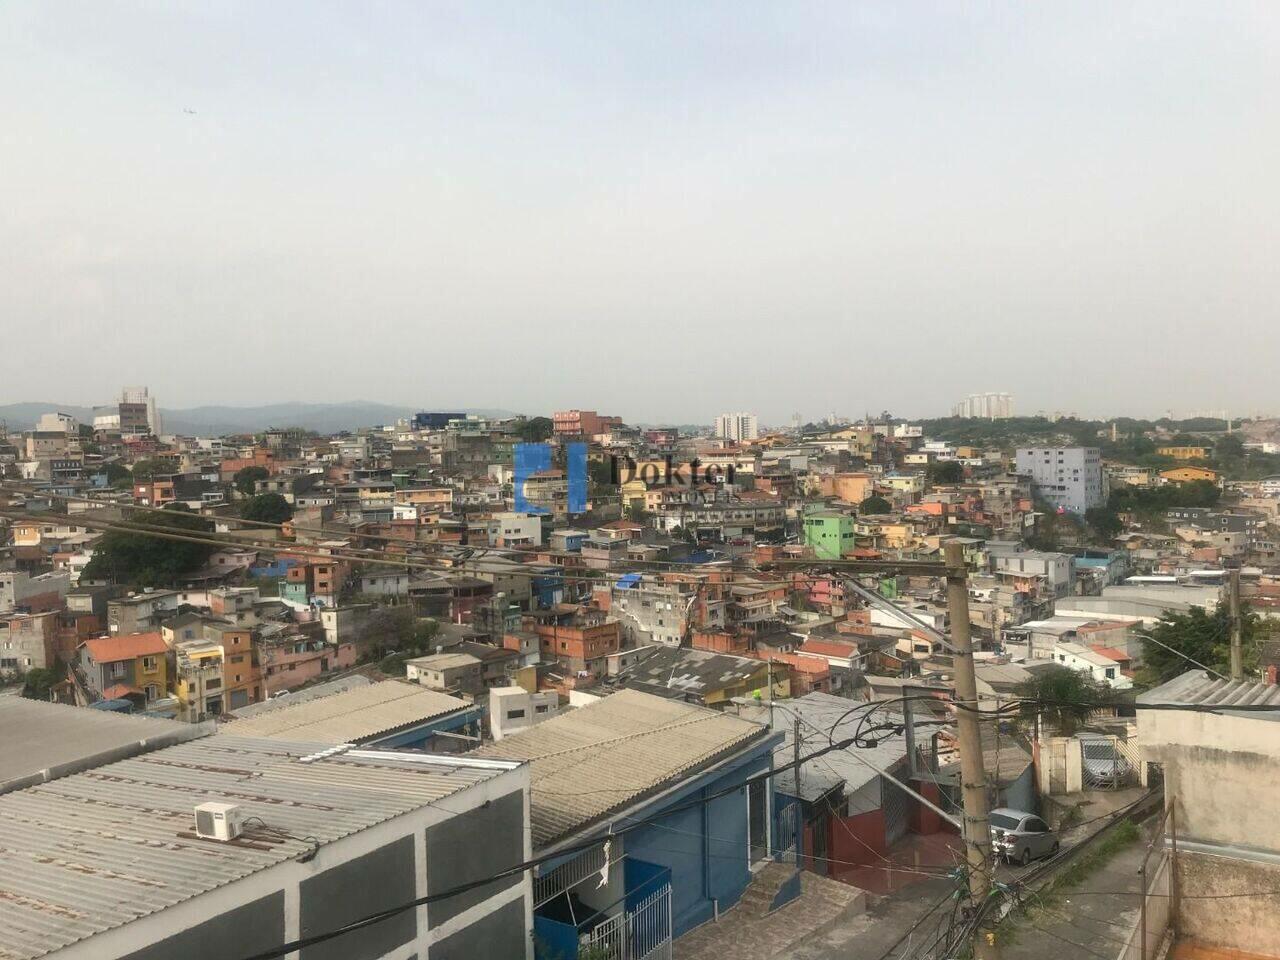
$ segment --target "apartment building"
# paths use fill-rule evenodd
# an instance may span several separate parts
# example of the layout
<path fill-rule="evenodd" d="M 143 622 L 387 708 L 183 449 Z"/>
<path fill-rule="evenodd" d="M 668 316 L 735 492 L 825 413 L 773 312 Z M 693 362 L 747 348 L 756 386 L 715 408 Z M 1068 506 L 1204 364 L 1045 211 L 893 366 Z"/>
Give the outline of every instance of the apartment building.
<path fill-rule="evenodd" d="M 715 425 L 715 435 L 719 438 L 740 442 L 755 440 L 758 436 L 758 422 L 756 416 L 749 413 L 740 412 L 722 414 L 717 419 Z"/>
<path fill-rule="evenodd" d="M 1034 492 L 1053 507 L 1063 512 L 1082 515 L 1089 509 L 1102 505 L 1106 499 L 1106 490 L 1100 451 L 1096 448 L 1072 447 L 1018 448 L 1016 455 L 1017 473 L 1031 477 Z"/>

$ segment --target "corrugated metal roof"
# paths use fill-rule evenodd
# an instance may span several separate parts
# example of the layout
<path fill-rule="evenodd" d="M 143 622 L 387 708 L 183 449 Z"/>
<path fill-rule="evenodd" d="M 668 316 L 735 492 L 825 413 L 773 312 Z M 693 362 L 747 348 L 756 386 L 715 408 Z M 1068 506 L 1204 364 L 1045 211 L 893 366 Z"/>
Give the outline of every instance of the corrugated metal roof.
<path fill-rule="evenodd" d="M 226 713 L 227 717 L 246 719 L 294 706 L 298 704 L 325 697 L 348 690 L 370 685 L 373 681 L 361 674 L 349 674 L 338 679 L 316 684 L 273 697 L 267 700 L 235 709 Z"/>
<path fill-rule="evenodd" d="M 1280 686 L 1257 681 L 1233 681 L 1220 678 L 1201 670 L 1191 670 L 1138 697 L 1137 704 L 1179 704 L 1223 707 L 1225 712 L 1230 712 L 1230 706 L 1249 706 L 1272 705 L 1280 707 Z M 1280 710 L 1248 714 L 1261 719 L 1280 720 Z"/>
<path fill-rule="evenodd" d="M 749 742 L 769 734 L 766 727 L 723 713 L 626 689 L 586 707 L 562 714 L 467 755 L 527 761 L 531 763 L 531 825 L 534 846 L 543 847 L 729 754 Z"/>
<path fill-rule="evenodd" d="M 251 829 L 240 842 L 226 843 L 194 837 L 194 806 L 214 799 L 243 805 L 246 816 L 259 818 L 272 830 L 324 844 L 421 807 L 502 773 L 498 770 L 455 765 L 443 758 L 426 762 L 337 755 L 305 764 L 298 760 L 326 748 L 326 744 L 268 741 L 220 736 L 165 749 L 0 797 L 0 957 L 24 960 L 40 957 L 90 936 L 156 912 L 309 851 L 312 843 L 301 839 L 284 839 Z"/>
<path fill-rule="evenodd" d="M 0 696 L 0 794 L 129 756 L 209 735 L 213 731 L 207 726 L 30 700 L 17 696 Z"/>
<path fill-rule="evenodd" d="M 864 731 L 871 723 L 862 723 L 867 709 L 855 710 L 864 703 L 813 691 L 802 697 L 778 702 L 772 712 L 772 728 L 784 734 L 784 742 L 775 749 L 778 766 L 794 760 L 794 733 L 796 716 L 801 718 L 801 755 L 808 754 L 827 746 L 831 739 L 838 741 L 851 737 L 861 724 Z M 905 734 L 887 736 L 873 748 L 852 748 L 831 752 L 802 764 L 799 791 L 804 800 L 815 801 L 843 780 L 846 795 L 851 796 L 881 776 L 876 768 L 887 770 L 907 757 Z M 779 791 L 794 796 L 797 788 L 793 769 L 780 772 L 775 780 Z M 768 705 L 751 705 L 740 707 L 741 716 L 770 723 Z"/>
<path fill-rule="evenodd" d="M 405 681 L 387 680 L 296 704 L 247 719 L 237 719 L 226 724 L 219 732 L 239 737 L 246 736 L 337 744 L 361 742 L 377 735 L 423 722 L 471 706 L 466 701 Z"/>

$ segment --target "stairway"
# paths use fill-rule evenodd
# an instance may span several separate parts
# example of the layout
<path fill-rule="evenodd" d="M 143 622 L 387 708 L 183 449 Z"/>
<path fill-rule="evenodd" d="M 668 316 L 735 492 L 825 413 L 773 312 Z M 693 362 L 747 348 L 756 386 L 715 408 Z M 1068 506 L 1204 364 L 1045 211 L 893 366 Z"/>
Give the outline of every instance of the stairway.
<path fill-rule="evenodd" d="M 794 863 L 768 863 L 758 871 L 736 905 L 731 909 L 721 912 L 719 920 L 707 922 L 674 942 L 675 960 L 720 960 L 731 956 L 736 960 L 767 960 L 803 939 L 825 932 L 833 926 L 864 911 L 867 894 L 860 889 L 804 871 L 800 872 L 800 895 L 775 908 L 779 894 L 797 873 Z"/>

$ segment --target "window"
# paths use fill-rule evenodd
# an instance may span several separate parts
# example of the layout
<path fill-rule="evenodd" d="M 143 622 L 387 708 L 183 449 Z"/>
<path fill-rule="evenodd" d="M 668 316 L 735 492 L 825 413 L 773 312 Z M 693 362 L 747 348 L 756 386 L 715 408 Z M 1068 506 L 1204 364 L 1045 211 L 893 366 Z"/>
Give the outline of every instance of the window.
<path fill-rule="evenodd" d="M 549 709 L 547 705 L 538 705 L 534 708 L 536 713 L 546 713 Z"/>
<path fill-rule="evenodd" d="M 1115 679 L 1116 673 L 1115 668 L 1106 668 L 1105 675 L 1107 679 Z"/>
<path fill-rule="evenodd" d="M 526 714 L 525 709 L 519 709 L 517 710 L 508 710 L 506 716 L 508 720 L 524 718 Z"/>
<path fill-rule="evenodd" d="M 124 661 L 118 661 L 111 664 L 110 675 L 114 678 L 124 677 L 126 670 L 126 666 Z"/>
<path fill-rule="evenodd" d="M 153 702 L 158 698 L 159 692 L 158 686 L 154 684 L 148 684 L 145 688 L 145 696 L 147 702 Z"/>
<path fill-rule="evenodd" d="M 145 672 L 155 672 L 157 665 L 157 659 L 153 656 L 144 656 L 142 659 L 142 667 Z"/>

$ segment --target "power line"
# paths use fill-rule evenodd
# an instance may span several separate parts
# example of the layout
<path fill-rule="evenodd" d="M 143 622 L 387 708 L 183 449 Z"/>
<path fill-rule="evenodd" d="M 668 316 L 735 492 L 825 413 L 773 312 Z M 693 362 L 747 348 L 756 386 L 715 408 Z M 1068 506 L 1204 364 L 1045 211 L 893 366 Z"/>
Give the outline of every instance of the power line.
<path fill-rule="evenodd" d="M 833 751 L 852 747 L 852 740 L 821 748 L 808 756 L 761 773 L 752 775 L 719 791 L 670 807 L 651 817 L 611 830 L 607 835 L 538 856 L 496 873 L 397 905 L 348 923 L 334 930 L 298 939 L 241 960 L 269 960 L 377 923 L 415 908 L 450 898 L 510 876 L 519 874 L 548 861 L 562 860 L 567 856 L 589 850 L 608 842 L 611 837 L 623 836 L 684 810 L 703 807 L 718 798 L 739 792 L 753 783 L 770 780 L 780 770 L 790 769 Z"/>

